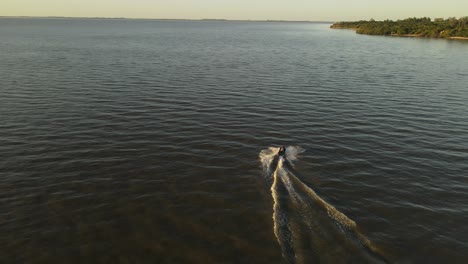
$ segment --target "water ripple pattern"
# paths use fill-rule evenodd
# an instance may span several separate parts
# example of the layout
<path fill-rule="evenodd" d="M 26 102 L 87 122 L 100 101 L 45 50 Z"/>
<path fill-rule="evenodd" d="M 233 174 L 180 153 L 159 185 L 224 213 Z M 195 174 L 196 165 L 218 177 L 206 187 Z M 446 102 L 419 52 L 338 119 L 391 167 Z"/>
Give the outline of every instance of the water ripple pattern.
<path fill-rule="evenodd" d="M 0 263 L 283 263 L 282 251 L 273 232 L 271 194 L 260 175 L 262 171 L 258 164 L 258 153 L 268 145 L 299 145 L 307 150 L 296 166 L 303 176 L 299 179 L 342 213 L 360 225 L 362 234 L 381 247 L 396 263 L 467 263 L 468 257 L 468 74 L 468 43 L 461 41 L 363 36 L 350 31 L 329 29 L 329 24 L 261 22 L 0 18 Z"/>

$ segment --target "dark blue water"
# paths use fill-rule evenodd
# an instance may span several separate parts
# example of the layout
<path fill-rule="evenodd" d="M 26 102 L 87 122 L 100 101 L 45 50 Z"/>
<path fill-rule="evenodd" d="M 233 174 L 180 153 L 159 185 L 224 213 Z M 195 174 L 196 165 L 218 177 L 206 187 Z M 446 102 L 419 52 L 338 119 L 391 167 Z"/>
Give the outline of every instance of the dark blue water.
<path fill-rule="evenodd" d="M 358 36 L 353 31 L 329 29 L 327 24 L 301 23 L 189 21 L 24 19 L 0 19 L 0 263 L 283 263 L 281 248 L 274 233 L 272 196 L 262 177 L 259 152 L 270 146 L 297 145 L 306 150 L 295 164 L 300 180 L 343 214 L 355 221 L 361 233 L 380 249 L 392 263 L 466 263 L 468 259 L 468 74 L 468 42 L 429 39 Z M 305 214 L 300 221 L 309 221 Z"/>

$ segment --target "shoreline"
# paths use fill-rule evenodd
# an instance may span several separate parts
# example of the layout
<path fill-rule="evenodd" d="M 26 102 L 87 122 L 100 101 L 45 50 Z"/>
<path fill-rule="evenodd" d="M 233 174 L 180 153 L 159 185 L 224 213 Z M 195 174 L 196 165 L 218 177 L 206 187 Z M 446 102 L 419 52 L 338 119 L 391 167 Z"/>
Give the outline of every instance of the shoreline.
<path fill-rule="evenodd" d="M 422 36 L 418 34 L 405 34 L 401 35 L 397 34 L 392 34 L 390 35 L 381 35 L 384 36 L 400 37 L 417 38 L 423 38 L 440 39 L 445 39 L 462 40 L 468 40 L 468 37 L 452 36 L 454 37 L 430 37 Z"/>
<path fill-rule="evenodd" d="M 447 37 L 446 39 L 461 40 L 468 40 L 468 37 L 459 37 L 455 36 L 453 37 Z"/>
<path fill-rule="evenodd" d="M 422 36 L 418 34 L 405 34 L 399 35 L 401 34 L 380 35 L 368 34 L 360 33 L 356 33 L 361 35 L 376 36 L 387 36 L 394 37 L 413 38 L 422 38 L 437 39 L 456 40 L 468 41 L 468 37 L 455 36 L 449 37 L 432 37 Z M 329 27 L 332 29 L 341 29 L 352 30 L 357 31 L 357 28 L 348 27 L 344 27 L 336 26 L 334 23 L 333 25 Z"/>

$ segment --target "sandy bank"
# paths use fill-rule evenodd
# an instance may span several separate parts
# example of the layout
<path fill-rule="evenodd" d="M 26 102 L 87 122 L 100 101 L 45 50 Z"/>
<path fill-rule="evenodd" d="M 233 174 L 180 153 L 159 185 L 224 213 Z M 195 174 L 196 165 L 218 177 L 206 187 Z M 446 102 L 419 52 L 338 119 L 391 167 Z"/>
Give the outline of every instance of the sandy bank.
<path fill-rule="evenodd" d="M 449 37 L 446 39 L 464 40 L 468 40 L 468 37 Z"/>

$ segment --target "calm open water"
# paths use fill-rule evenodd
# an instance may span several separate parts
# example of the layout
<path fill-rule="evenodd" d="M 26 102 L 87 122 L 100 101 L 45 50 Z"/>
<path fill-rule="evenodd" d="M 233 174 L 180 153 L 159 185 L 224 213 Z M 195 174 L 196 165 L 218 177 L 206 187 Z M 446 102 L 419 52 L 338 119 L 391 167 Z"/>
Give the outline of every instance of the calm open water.
<path fill-rule="evenodd" d="M 287 183 L 283 189 L 292 194 L 302 189 L 307 200 L 311 188 L 337 210 L 356 222 L 358 228 L 392 263 L 468 263 L 468 41 L 360 36 L 349 30 L 330 30 L 328 24 L 259 22 L 26 19 L 4 19 L 0 20 L 0 263 L 280 263 L 305 261 L 284 254 L 284 244 L 277 237 L 273 189 L 265 179 L 258 153 L 270 146 L 295 145 L 305 150 L 295 163 L 297 191 Z M 329 226 L 325 219 L 310 217 L 314 209 L 301 207 L 308 213 L 295 213 L 292 207 L 282 213 L 303 224 L 313 223 L 315 231 Z M 335 243 L 324 243 L 320 253 L 310 244 L 315 259 L 340 246 L 347 236 L 340 236 Z M 298 245 L 291 243 L 285 246 L 297 253 Z M 351 258 L 338 256 L 336 261 L 351 262 Z M 307 244 L 301 243 L 302 251 L 308 253 Z M 310 230 L 302 229 L 301 235 L 308 236 Z"/>

